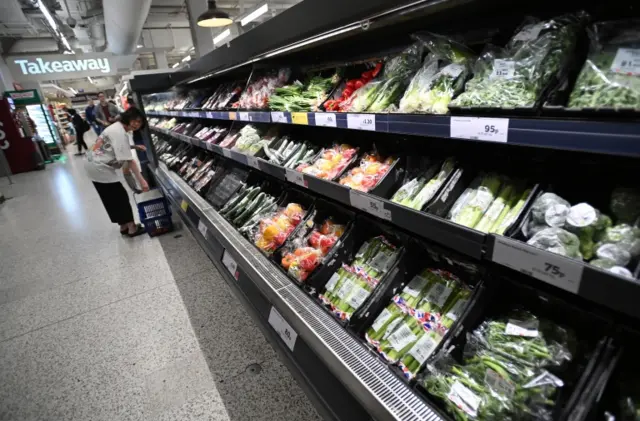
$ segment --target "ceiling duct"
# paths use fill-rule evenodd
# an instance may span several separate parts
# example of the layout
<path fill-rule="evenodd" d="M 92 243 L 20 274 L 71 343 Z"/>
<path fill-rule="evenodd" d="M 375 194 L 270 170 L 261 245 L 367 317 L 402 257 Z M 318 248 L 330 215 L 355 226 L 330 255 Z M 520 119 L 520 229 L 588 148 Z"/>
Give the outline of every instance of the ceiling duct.
<path fill-rule="evenodd" d="M 116 55 L 128 54 L 134 52 L 143 27 L 148 15 L 152 0 L 103 0 L 103 6 L 107 44 L 107 48 Z"/>

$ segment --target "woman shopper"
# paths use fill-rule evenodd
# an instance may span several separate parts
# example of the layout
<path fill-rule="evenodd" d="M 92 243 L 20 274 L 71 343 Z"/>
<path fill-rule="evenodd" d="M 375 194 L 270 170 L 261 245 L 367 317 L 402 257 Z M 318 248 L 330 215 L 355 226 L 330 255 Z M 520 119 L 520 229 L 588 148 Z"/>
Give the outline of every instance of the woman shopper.
<path fill-rule="evenodd" d="M 78 152 L 74 155 L 81 155 L 83 154 L 82 150 L 83 146 L 85 150 L 89 150 L 84 140 L 84 135 L 90 128 L 89 124 L 77 113 L 75 109 L 71 109 L 67 109 L 67 113 L 71 116 L 71 121 L 76 133 L 76 143 L 78 148 Z"/>
<path fill-rule="evenodd" d="M 143 191 L 148 191 L 149 187 L 132 155 L 130 143 L 131 132 L 140 128 L 144 117 L 139 109 L 132 107 L 120 115 L 120 120 L 113 123 L 103 131 L 87 155 L 88 157 L 85 166 L 87 173 L 94 185 L 112 222 L 119 224 L 121 233 L 132 238 L 145 232 L 144 227 L 135 223 L 128 194 L 123 185 L 121 184 L 116 170 L 122 168 L 124 174 L 133 174 Z"/>

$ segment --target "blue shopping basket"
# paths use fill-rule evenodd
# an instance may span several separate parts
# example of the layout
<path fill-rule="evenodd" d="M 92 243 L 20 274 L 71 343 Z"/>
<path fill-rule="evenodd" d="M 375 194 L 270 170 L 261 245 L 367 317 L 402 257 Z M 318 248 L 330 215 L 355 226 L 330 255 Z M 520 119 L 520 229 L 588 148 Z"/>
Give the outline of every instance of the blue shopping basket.
<path fill-rule="evenodd" d="M 134 198 L 136 202 L 141 223 L 143 224 L 148 235 L 152 237 L 172 231 L 173 227 L 171 216 L 172 216 L 171 210 L 168 202 L 161 191 L 158 189 L 154 189 L 147 192 L 134 194 Z"/>

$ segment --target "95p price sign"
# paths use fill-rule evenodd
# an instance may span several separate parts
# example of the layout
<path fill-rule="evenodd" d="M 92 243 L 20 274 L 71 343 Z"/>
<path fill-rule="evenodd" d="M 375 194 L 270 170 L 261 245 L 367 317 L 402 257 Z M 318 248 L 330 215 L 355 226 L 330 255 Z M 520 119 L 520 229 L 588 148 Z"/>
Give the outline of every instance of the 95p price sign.
<path fill-rule="evenodd" d="M 450 124 L 450 137 L 456 138 L 506 143 L 508 138 L 509 123 L 509 119 L 501 118 L 458 117 L 451 117 Z"/>
<path fill-rule="evenodd" d="M 542 250 L 530 246 L 517 241 L 496 236 L 492 257 L 492 261 L 519 271 L 540 280 L 578 295 L 583 271 L 583 266 L 580 262 Z"/>

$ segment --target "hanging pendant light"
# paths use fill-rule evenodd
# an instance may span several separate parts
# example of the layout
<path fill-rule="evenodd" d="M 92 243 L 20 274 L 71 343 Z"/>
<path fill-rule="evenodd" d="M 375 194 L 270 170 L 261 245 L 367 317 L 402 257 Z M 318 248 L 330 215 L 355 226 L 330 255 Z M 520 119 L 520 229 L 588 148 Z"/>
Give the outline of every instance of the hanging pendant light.
<path fill-rule="evenodd" d="M 208 3 L 208 10 L 201 14 L 198 18 L 197 22 L 198 26 L 205 27 L 220 27 L 229 25 L 233 23 L 233 21 L 227 13 L 217 8 L 215 1 L 209 0 Z"/>

